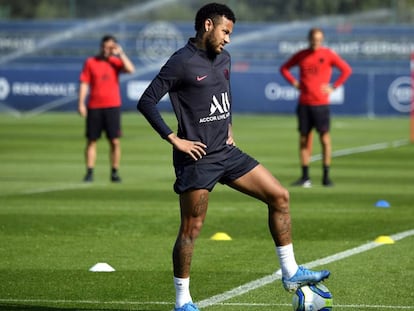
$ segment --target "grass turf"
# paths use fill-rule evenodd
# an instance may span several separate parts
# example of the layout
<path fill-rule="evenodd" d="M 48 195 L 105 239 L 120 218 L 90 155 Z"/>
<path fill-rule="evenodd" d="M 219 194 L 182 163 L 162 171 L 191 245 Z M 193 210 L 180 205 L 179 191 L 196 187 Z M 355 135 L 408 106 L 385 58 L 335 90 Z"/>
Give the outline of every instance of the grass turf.
<path fill-rule="evenodd" d="M 123 157 L 121 170 L 122 184 L 109 183 L 108 146 L 104 140 L 99 142 L 95 182 L 89 185 L 81 182 L 84 173 L 83 154 L 83 120 L 71 113 L 50 113 L 31 118 L 14 118 L 8 115 L 0 115 L 0 277 L 0 310 L 171 310 L 174 302 L 171 267 L 171 250 L 178 227 L 179 214 L 176 195 L 172 191 L 174 176 L 171 164 L 171 147 L 159 138 L 139 114 L 125 113 L 123 119 L 124 136 L 122 140 Z M 403 118 L 387 118 L 375 119 L 334 117 L 332 132 L 334 150 L 350 150 L 350 155 L 333 158 L 332 177 L 336 186 L 328 189 L 320 186 L 321 162 L 316 160 L 310 165 L 314 187 L 310 189 L 293 188 L 288 185 L 298 177 L 296 120 L 291 116 L 234 115 L 235 139 L 239 147 L 261 161 L 290 191 L 295 251 L 298 262 L 305 263 L 373 241 L 376 237 L 414 229 L 413 196 L 413 145 L 394 143 L 407 140 L 408 134 L 408 120 Z M 266 223 L 266 209 L 261 203 L 219 184 L 211 194 L 207 220 L 196 246 L 192 269 L 191 287 L 193 298 L 200 301 L 273 273 L 279 267 Z M 414 277 L 414 240 L 412 236 L 391 245 L 387 245 L 323 266 L 333 272 L 326 284 L 334 294 L 334 310 L 381 310 L 414 309 L 414 297 L 411 284 Z M 290 310 L 291 295 L 285 292 L 279 281 L 202 310 Z M 118 271 L 112 273 L 92 273 L 87 270 L 97 262 L 107 262 Z M 213 233 L 227 232 L 234 240 L 221 242 L 209 240 Z M 355 146 L 380 146 L 379 150 L 357 153 Z M 381 199 L 389 201 L 392 208 L 375 208 L 374 203 Z M 172 114 L 165 114 L 166 120 L 175 128 Z M 319 143 L 314 141 L 314 154 L 320 153 Z"/>

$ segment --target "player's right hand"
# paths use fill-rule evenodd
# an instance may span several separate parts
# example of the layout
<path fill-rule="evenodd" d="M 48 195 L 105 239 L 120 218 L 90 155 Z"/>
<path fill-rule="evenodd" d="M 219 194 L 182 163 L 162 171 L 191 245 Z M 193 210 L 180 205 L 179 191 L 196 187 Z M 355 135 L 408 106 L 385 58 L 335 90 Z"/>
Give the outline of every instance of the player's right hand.
<path fill-rule="evenodd" d="M 78 106 L 78 110 L 79 114 L 83 117 L 86 117 L 87 115 L 87 110 L 85 106 L 86 105 L 80 105 Z"/>
<path fill-rule="evenodd" d="M 206 145 L 200 142 L 196 141 L 192 141 L 184 139 L 182 139 L 178 137 L 174 134 L 170 134 L 170 136 L 168 136 L 169 140 L 177 150 L 181 151 L 189 155 L 196 161 L 200 159 L 207 154 L 205 150 L 207 147 Z"/>

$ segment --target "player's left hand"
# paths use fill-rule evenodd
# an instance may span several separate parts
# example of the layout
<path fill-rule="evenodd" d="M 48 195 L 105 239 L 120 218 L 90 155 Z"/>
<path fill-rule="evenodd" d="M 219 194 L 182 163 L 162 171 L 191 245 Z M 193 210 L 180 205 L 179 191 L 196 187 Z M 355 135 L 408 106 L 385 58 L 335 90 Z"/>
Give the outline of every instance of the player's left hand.
<path fill-rule="evenodd" d="M 228 137 L 226 141 L 226 144 L 235 146 L 235 142 L 233 136 L 232 126 L 233 125 L 229 124 L 228 131 Z"/>
<path fill-rule="evenodd" d="M 229 136 L 227 139 L 226 143 L 227 145 L 231 145 L 235 146 L 236 145 L 234 140 L 232 136 Z"/>
<path fill-rule="evenodd" d="M 329 84 L 325 84 L 321 86 L 321 89 L 322 93 L 328 94 L 328 95 L 332 93 L 335 90 L 334 87 Z"/>

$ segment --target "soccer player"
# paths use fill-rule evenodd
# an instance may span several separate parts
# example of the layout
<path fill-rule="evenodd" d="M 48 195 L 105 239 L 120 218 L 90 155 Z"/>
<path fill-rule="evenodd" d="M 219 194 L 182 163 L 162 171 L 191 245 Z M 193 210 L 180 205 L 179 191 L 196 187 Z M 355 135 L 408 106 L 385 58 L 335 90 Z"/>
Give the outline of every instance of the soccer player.
<path fill-rule="evenodd" d="M 174 189 L 179 196 L 181 222 L 173 251 L 173 267 L 176 296 L 175 311 L 191 311 L 198 310 L 191 297 L 189 288 L 190 276 L 190 269 L 195 242 L 202 228 L 206 216 L 210 191 L 219 182 L 264 202 L 268 207 L 268 226 L 275 245 L 283 276 L 282 282 L 286 290 L 291 291 L 304 284 L 318 282 L 328 277 L 329 271 L 312 271 L 297 265 L 294 254 L 291 235 L 291 221 L 289 209 L 289 193 L 268 170 L 254 159 L 236 147 L 232 136 L 232 100 L 230 90 L 230 55 L 224 48 L 229 42 L 236 18 L 232 10 L 225 5 L 215 3 L 211 3 L 200 8 L 196 15 L 195 22 L 196 36 L 188 40 L 187 44 L 172 55 L 147 88 L 138 102 L 137 107 L 161 137 L 173 146 L 173 160 L 176 177 Z M 168 91 L 178 122 L 178 130 L 176 135 L 164 121 L 156 105 Z"/>
<path fill-rule="evenodd" d="M 87 143 L 85 153 L 87 171 L 83 181 L 88 182 L 93 182 L 93 174 L 97 153 L 97 141 L 100 137 L 103 130 L 105 132 L 110 145 L 110 151 L 111 173 L 110 178 L 112 182 L 122 182 L 118 172 L 120 163 L 121 153 L 120 139 L 121 133 L 121 99 L 119 87 L 119 74 L 124 72 L 131 73 L 135 72 L 135 67 L 122 48 L 117 42 L 115 37 L 111 35 L 106 35 L 101 39 L 100 52 L 97 56 L 87 58 L 84 64 L 83 69 L 80 75 L 80 82 L 78 104 L 78 109 L 79 113 L 82 117 L 86 117 L 86 131 Z M 89 97 L 87 107 L 85 103 L 89 92 Z"/>
<path fill-rule="evenodd" d="M 297 109 L 298 128 L 300 135 L 299 141 L 300 157 L 302 176 L 292 185 L 307 187 L 311 187 L 311 180 L 309 174 L 309 166 L 311 157 L 312 145 L 312 129 L 315 128 L 319 134 L 323 158 L 323 173 L 322 184 L 328 187 L 334 185 L 329 176 L 329 171 L 331 163 L 330 111 L 329 104 L 329 96 L 333 91 L 347 80 L 351 73 L 351 67 L 337 54 L 333 51 L 323 46 L 324 34 L 322 30 L 318 28 L 314 28 L 309 31 L 308 37 L 309 43 L 309 47 L 296 53 L 280 67 L 280 71 L 284 78 L 296 88 L 300 91 L 299 102 Z M 330 81 L 333 67 L 337 68 L 340 72 L 339 76 L 331 85 Z M 293 76 L 289 70 L 295 66 L 299 66 L 299 80 Z"/>

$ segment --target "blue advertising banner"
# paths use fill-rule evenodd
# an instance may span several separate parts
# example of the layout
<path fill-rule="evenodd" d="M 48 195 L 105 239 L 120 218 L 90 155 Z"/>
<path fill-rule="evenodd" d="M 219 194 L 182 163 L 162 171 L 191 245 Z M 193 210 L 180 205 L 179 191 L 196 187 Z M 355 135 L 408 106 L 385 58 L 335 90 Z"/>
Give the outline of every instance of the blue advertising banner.
<path fill-rule="evenodd" d="M 31 110 L 46 104 L 50 106 L 57 101 L 69 101 L 70 105 L 64 105 L 66 109 L 72 110 L 78 107 L 72 102 L 77 98 L 78 90 L 78 82 L 79 70 L 67 70 L 63 71 L 59 69 L 43 68 L 35 68 L 19 69 L 13 68 L 5 69 L 0 66 L 0 100 L 7 105 L 16 110 Z"/>
<path fill-rule="evenodd" d="M 62 22 L 0 22 L 0 106 L 23 113 L 56 110 L 74 111 L 77 107 L 78 79 L 84 60 L 88 57 L 97 53 L 101 36 L 107 33 L 115 34 L 137 68 L 135 74 L 121 76 L 121 88 L 124 110 L 134 110 L 140 95 L 168 57 L 176 50 L 185 44 L 188 38 L 194 35 L 193 23 L 170 23 L 164 22 L 142 23 L 115 23 L 98 26 L 84 21 L 66 21 Z M 341 27 L 328 25 L 324 28 L 326 35 L 326 43 L 349 62 L 353 69 L 353 73 L 345 85 L 337 89 L 331 98 L 333 114 L 374 116 L 405 115 L 410 113 L 410 99 L 412 95 L 409 61 L 410 54 L 414 49 L 414 34 L 410 26 L 377 26 Z M 284 24 L 248 24 L 238 23 L 228 49 L 232 56 L 232 71 L 233 111 L 257 113 L 294 113 L 298 96 L 298 92 L 279 75 L 279 65 L 298 50 L 307 46 L 306 33 L 312 25 L 308 23 Z M 160 103 L 161 110 L 171 111 L 167 95 Z"/>
<path fill-rule="evenodd" d="M 366 73 L 354 73 L 349 79 L 346 84 L 338 88 L 331 96 L 331 110 L 333 114 L 352 115 L 383 116 L 404 114 L 410 112 L 410 98 L 411 94 L 410 77 L 397 74 L 378 74 L 371 72 Z M 265 113 L 294 113 L 296 107 L 299 94 L 297 90 L 283 79 L 278 72 L 272 73 L 256 73 L 247 72 L 243 73 L 233 73 L 232 83 L 233 93 L 233 110 L 243 112 L 259 111 Z"/>

